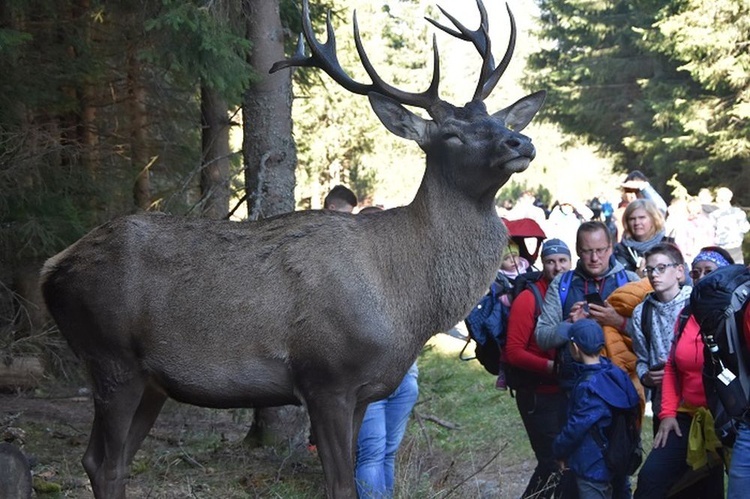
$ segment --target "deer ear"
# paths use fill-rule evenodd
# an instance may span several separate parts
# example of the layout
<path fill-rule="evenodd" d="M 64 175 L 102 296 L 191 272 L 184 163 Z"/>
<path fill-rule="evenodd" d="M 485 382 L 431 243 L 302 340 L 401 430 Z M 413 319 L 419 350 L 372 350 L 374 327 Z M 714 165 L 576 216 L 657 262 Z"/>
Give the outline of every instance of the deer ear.
<path fill-rule="evenodd" d="M 368 96 L 372 108 L 385 127 L 391 132 L 400 137 L 416 141 L 418 144 L 422 144 L 426 135 L 430 121 L 424 119 L 408 110 L 399 103 L 390 98 L 374 92 L 370 92 Z"/>
<path fill-rule="evenodd" d="M 505 126 L 517 132 L 523 130 L 530 122 L 541 107 L 546 97 L 546 91 L 538 91 L 523 98 L 506 108 L 493 114 L 493 116 L 504 121 Z"/>

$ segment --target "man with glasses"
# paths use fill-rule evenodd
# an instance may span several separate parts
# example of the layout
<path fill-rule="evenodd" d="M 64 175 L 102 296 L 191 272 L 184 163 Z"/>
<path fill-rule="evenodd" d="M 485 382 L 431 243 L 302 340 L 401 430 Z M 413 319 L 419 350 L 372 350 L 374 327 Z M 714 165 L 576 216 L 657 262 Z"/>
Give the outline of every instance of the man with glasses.
<path fill-rule="evenodd" d="M 558 348 L 567 344 L 567 329 L 573 322 L 586 317 L 594 319 L 602 326 L 608 325 L 623 330 L 627 319 L 618 314 L 613 307 L 604 301 L 615 289 L 628 282 L 639 280 L 638 274 L 625 270 L 621 263 L 613 259 L 613 236 L 604 223 L 596 221 L 582 223 L 577 232 L 576 247 L 579 260 L 575 269 L 558 275 L 550 285 L 535 332 L 536 341 L 542 349 Z M 604 304 L 587 303 L 585 296 L 598 292 Z"/>

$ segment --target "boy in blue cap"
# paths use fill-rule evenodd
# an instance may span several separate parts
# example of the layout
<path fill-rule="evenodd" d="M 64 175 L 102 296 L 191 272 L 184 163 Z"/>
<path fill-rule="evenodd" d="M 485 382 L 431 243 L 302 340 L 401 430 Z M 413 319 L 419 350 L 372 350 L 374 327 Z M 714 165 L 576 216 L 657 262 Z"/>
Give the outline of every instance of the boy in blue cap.
<path fill-rule="evenodd" d="M 575 475 L 580 499 L 621 497 L 629 492 L 629 485 L 625 477 L 615 477 L 607 466 L 604 456 L 604 446 L 597 442 L 607 442 L 605 430 L 612 422 L 612 408 L 631 409 L 639 405 L 639 397 L 627 373 L 599 354 L 605 343 L 603 330 L 595 320 L 581 319 L 569 325 L 567 332 L 571 354 L 583 367 L 573 389 L 570 393 L 567 422 L 553 444 L 554 457 L 562 464 L 566 463 Z"/>

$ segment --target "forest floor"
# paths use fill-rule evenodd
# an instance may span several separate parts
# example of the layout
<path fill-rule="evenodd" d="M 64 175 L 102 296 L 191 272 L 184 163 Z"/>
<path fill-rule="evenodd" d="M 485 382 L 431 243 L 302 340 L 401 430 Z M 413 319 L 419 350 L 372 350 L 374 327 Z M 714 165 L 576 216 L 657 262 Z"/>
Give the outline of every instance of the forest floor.
<path fill-rule="evenodd" d="M 169 401 L 134 460 L 127 486 L 129 498 L 139 498 L 324 497 L 322 469 L 316 455 L 304 447 L 296 449 L 249 449 L 241 444 L 251 422 L 252 411 L 203 409 Z M 93 498 L 90 485 L 80 462 L 86 447 L 93 416 L 93 405 L 87 389 L 73 386 L 51 385 L 32 393 L 0 394 L 0 437 L 22 448 L 31 461 L 36 497 Z M 470 454 L 448 452 L 435 443 L 425 442 L 425 422 L 420 420 L 419 425 L 413 424 L 400 449 L 397 497 L 518 498 L 523 491 L 535 465 L 528 448 L 517 453 L 512 447 L 504 451 L 492 446 L 474 449 Z M 524 431 L 513 423 L 513 432 Z M 526 434 L 516 435 L 523 442 Z M 443 339 L 452 349 L 451 340 Z"/>

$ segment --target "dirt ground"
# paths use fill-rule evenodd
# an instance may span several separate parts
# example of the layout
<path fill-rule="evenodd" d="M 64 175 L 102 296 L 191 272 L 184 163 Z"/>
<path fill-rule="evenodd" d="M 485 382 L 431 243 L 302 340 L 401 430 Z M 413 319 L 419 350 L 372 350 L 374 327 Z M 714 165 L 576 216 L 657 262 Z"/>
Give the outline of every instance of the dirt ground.
<path fill-rule="evenodd" d="M 209 410 L 176 403 L 169 401 L 135 459 L 127 487 L 129 498 L 174 498 L 289 497 L 324 497 L 322 469 L 316 456 L 305 448 L 294 452 L 260 449 L 249 450 L 240 444 L 249 427 L 250 415 L 247 410 Z M 21 447 L 30 459 L 35 483 L 35 497 L 60 497 L 90 499 L 93 495 L 80 461 L 86 447 L 93 414 L 92 399 L 85 393 L 64 393 L 56 397 L 0 394 L 0 433 L 3 439 Z M 457 463 L 449 456 L 434 454 L 415 458 L 413 454 L 425 454 L 415 441 L 405 440 L 401 452 L 409 462 L 399 464 L 400 469 L 408 468 L 408 473 L 429 478 L 431 485 L 427 490 L 409 492 L 399 497 L 433 497 L 436 490 L 442 491 L 437 497 L 505 498 L 519 497 L 532 470 L 534 462 L 521 462 L 511 466 L 501 465 L 499 459 L 476 473 L 492 456 L 477 456 L 474 463 Z"/>
<path fill-rule="evenodd" d="M 129 498 L 241 498 L 248 497 L 313 498 L 324 497 L 322 470 L 317 455 L 303 446 L 295 449 L 250 449 L 241 444 L 252 422 L 252 411 L 245 409 L 223 410 L 206 409 L 168 401 L 133 462 L 127 487 Z M 0 393 L 0 437 L 20 447 L 31 461 L 36 497 L 93 499 L 88 478 L 80 462 L 86 448 L 93 417 L 93 404 L 88 390 L 79 385 L 42 385 L 38 390 L 12 394 Z M 519 498 L 536 462 L 501 455 L 494 460 L 492 454 L 472 456 L 471 462 L 428 449 L 421 437 L 407 436 L 400 449 L 398 466 L 401 492 L 397 497 Z M 462 342 L 438 334 L 436 347 L 449 351 L 462 347 Z"/>

